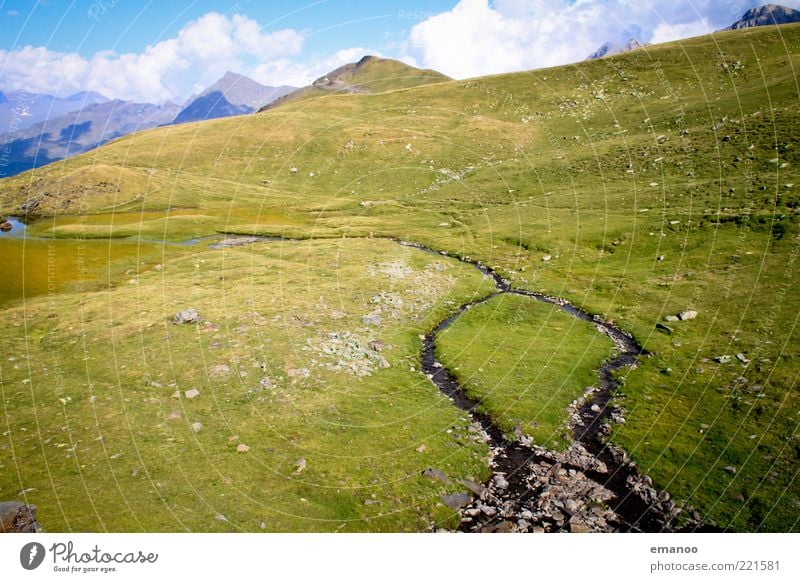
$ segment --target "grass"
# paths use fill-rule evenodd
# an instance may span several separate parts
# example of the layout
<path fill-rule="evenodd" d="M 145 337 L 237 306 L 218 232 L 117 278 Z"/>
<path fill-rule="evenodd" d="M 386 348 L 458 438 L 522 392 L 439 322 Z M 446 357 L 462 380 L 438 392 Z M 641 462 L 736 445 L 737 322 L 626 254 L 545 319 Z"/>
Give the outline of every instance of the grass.
<path fill-rule="evenodd" d="M 597 372 L 602 362 L 610 356 L 613 345 L 609 338 L 598 333 L 591 324 L 573 318 L 552 305 L 539 302 L 531 298 L 505 294 L 472 308 L 441 335 L 437 344 L 439 360 L 455 373 L 471 398 L 479 401 L 483 409 L 488 412 L 508 435 L 527 434 L 534 437 L 534 443 L 553 449 L 564 449 L 571 442 L 564 412 L 571 402 L 597 381 Z"/>
<path fill-rule="evenodd" d="M 369 236 L 407 239 L 491 265 L 519 287 L 558 295 L 631 331 L 651 354 L 625 375 L 620 400 L 628 420 L 611 435 L 663 489 L 724 527 L 739 531 L 797 531 L 800 491 L 795 477 L 798 458 L 798 295 L 798 148 L 800 96 L 794 72 L 800 65 L 800 25 L 726 32 L 563 67 L 371 94 L 339 95 L 286 104 L 257 115 L 160 128 L 127 136 L 96 150 L 0 182 L 0 210 L 11 215 L 25 200 L 35 200 L 44 218 L 28 227 L 30 234 L 57 236 L 66 249 L 82 233 L 138 239 L 178 241 L 224 233 L 279 235 L 308 239 L 293 248 L 291 268 L 305 275 L 277 280 L 280 256 L 245 249 L 211 255 L 204 245 L 176 250 L 183 268 L 154 275 L 171 297 L 193 298 L 218 293 L 237 277 L 254 276 L 253 300 L 291 289 L 290 306 L 312 288 L 358 291 L 360 285 L 380 285 L 334 269 L 343 258 L 364 268 L 376 260 L 374 251 L 397 252 Z M 135 304 L 124 251 L 98 267 L 115 286 L 98 294 L 75 294 L 67 287 L 52 308 L 59 319 L 87 309 L 108 311 L 110 301 Z M 295 481 L 284 465 L 269 465 L 280 478 L 271 484 L 289 514 L 309 500 L 323 519 L 316 529 L 334 530 L 367 507 L 334 496 L 278 495 Z M 4 442 L 2 463 L 32 473 L 0 481 L 4 497 L 49 474 L 43 439 L 32 433 L 22 449 L 16 440 Z M 374 522 L 356 521 L 362 529 L 422 529 L 436 512 L 433 484 L 400 489 L 408 511 Z M 314 403 L 340 394 L 344 385 L 363 394 L 403 391 L 414 383 L 395 365 L 372 378 L 308 389 L 292 401 Z M 435 303 L 424 318 L 393 321 L 409 363 L 419 355 L 415 337 L 472 291 L 464 291 L 447 303 Z M 107 385 L 116 386 L 113 372 L 165 347 L 162 335 L 139 335 L 103 373 Z M 83 390 L 87 382 L 81 356 L 66 351 L 70 341 L 52 344 L 47 357 L 61 356 L 65 390 Z M 401 482 L 416 454 L 389 459 L 390 444 L 372 434 L 374 469 Z M 59 459 L 50 487 L 78 499 L 88 499 L 74 460 Z M 194 487 L 165 462 L 176 507 L 188 508 L 196 490 L 203 499 L 213 490 L 209 475 Z M 503 319 L 487 305 L 472 343 L 475 348 L 499 341 Z M 307 439 L 306 410 L 283 409 L 273 422 L 297 440 Z M 40 337 L 14 325 L 0 344 L 9 353 Z M 547 326 L 533 322 L 513 331 L 522 349 L 536 344 Z M 8 412 L 6 419 L 31 428 L 34 394 Z M 3 361 L 3 390 L 16 396 L 25 374 Z M 696 320 L 670 323 L 671 336 L 656 329 L 665 316 L 689 309 L 699 311 Z M 455 413 L 410 399 L 404 413 L 419 407 L 449 426 Z M 537 421 L 542 404 L 537 397 L 528 413 L 516 405 L 508 425 Z M 451 355 L 463 370 L 474 369 L 486 357 L 458 349 Z M 149 375 L 172 374 L 167 353 L 147 358 Z M 6 305 L 5 318 L 20 324 L 37 302 Z M 330 447 L 361 435 L 357 428 L 340 428 L 325 435 Z M 480 473 L 474 450 L 467 447 L 455 473 Z M 214 457 L 229 479 L 241 465 L 250 456 Z M 239 318 L 251 308 L 216 297 L 227 318 Z M 220 269 L 189 278 L 192 263 L 213 257 Z M 503 377 L 478 378 L 487 394 L 500 396 Z M 347 462 L 338 469 L 363 486 L 361 467 Z M 313 529 L 306 520 L 286 518 L 274 527 Z M 351 414 L 365 416 L 370 410 L 363 399 L 349 401 Z M 452 285 L 477 289 L 467 268 Z M 121 327 L 138 328 L 136 312 L 122 312 Z M 266 328 L 259 336 L 277 343 L 285 329 Z M 749 362 L 714 363 L 715 356 L 740 354 Z M 53 493 L 33 500 L 41 507 L 58 507 Z M 249 422 L 240 414 L 230 424 L 244 434 Z M 293 354 L 283 343 L 273 354 L 280 362 Z M 102 318 L 96 333 L 112 333 L 113 321 Z M 142 525 L 168 531 L 182 520 Z M 158 312 L 161 321 L 179 306 L 166 302 Z M 207 530 L 209 511 L 188 527 Z M 95 514 L 108 521 L 112 512 L 99 501 Z M 91 424 L 91 410 L 75 410 L 75 418 Z M 95 519 L 74 525 L 89 530 L 101 523 Z M 165 508 L 152 484 L 145 492 Z M 157 458 L 155 440 L 142 449 Z M 564 323 L 565 339 L 579 331 Z M 198 347 L 186 342 L 183 349 L 195 356 Z M 164 293 L 153 287 L 154 302 Z"/>

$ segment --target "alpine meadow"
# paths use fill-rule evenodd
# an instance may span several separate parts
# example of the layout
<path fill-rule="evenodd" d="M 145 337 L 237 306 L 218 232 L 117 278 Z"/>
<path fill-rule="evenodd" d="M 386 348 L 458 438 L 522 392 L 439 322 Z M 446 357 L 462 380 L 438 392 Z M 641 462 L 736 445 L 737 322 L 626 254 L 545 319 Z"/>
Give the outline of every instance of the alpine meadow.
<path fill-rule="evenodd" d="M 36 505 L 38 523 L 48 532 L 385 532 L 472 531 L 558 532 L 661 531 L 797 532 L 800 515 L 800 328 L 800 174 L 800 22 L 723 31 L 561 66 L 460 80 L 386 58 L 366 57 L 246 114 L 148 128 L 0 181 L 0 216 L 14 218 L 1 238 L 0 334 L 0 500 Z"/>

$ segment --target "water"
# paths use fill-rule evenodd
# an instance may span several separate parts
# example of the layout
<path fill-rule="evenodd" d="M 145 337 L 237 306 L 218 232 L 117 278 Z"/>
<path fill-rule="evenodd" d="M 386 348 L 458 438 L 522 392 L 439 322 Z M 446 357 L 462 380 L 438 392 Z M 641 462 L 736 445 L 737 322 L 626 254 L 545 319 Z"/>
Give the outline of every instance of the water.
<path fill-rule="evenodd" d="M 19 237 L 23 235 L 26 228 L 26 225 L 19 220 L 18 218 L 14 217 L 7 217 L 6 221 L 12 225 L 11 230 L 7 231 L 0 231 L 0 237 Z"/>

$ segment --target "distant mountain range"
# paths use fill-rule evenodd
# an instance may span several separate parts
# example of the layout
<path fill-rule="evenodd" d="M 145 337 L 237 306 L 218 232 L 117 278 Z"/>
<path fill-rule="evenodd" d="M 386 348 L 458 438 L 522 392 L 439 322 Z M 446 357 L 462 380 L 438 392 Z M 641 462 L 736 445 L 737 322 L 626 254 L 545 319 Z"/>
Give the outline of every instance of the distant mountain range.
<path fill-rule="evenodd" d="M 741 18 L 726 28 L 721 31 L 741 29 L 759 26 L 775 25 L 800 22 L 800 11 L 780 5 L 772 4 L 767 4 L 751 9 L 745 12 Z M 631 51 L 646 46 L 640 43 L 635 39 L 631 39 L 627 44 L 623 45 L 607 42 L 602 45 L 594 52 L 588 56 L 586 60 L 590 60 Z"/>
<path fill-rule="evenodd" d="M 264 86 L 245 76 L 230 72 L 199 94 L 190 97 L 183 106 L 170 103 L 158 105 L 109 99 L 95 92 L 80 92 L 65 98 L 19 91 L 0 92 L 0 135 L 4 136 L 7 149 L 0 161 L 0 177 L 9 176 L 86 151 L 129 133 L 162 125 L 184 123 L 251 113 L 297 101 L 318 97 L 333 93 L 364 93 L 388 91 L 450 80 L 447 76 L 432 70 L 418 69 L 396 60 L 365 56 L 359 61 L 342 66 L 302 88 Z M 800 11 L 774 4 L 768 4 L 746 11 L 738 21 L 723 30 L 733 30 L 751 27 L 800 22 Z M 638 49 L 645 46 L 632 37 L 626 44 L 606 42 L 586 59 L 597 59 Z"/>
<path fill-rule="evenodd" d="M 61 98 L 50 95 L 33 93 L 22 91 L 14 91 L 10 92 L 0 92 L 0 133 L 4 134 L 25 129 L 39 122 L 91 105 L 110 101 L 106 97 L 94 92 L 80 92 L 65 98 Z"/>
<path fill-rule="evenodd" d="M 276 87 L 264 86 L 244 76 L 227 71 L 222 78 L 197 96 L 192 96 L 172 123 L 182 123 L 251 113 L 283 96 L 296 90 L 296 87 L 284 86 Z"/>
<path fill-rule="evenodd" d="M 48 95 L 19 92 L 0 93 L 0 131 L 6 138 L 6 150 L 0 168 L 0 178 L 14 175 L 24 171 L 88 151 L 116 138 L 138 131 L 160 126 L 250 113 L 295 89 L 287 86 L 277 87 L 264 86 L 244 76 L 228 72 L 222 78 L 197 96 L 193 96 L 182 106 L 172 103 L 159 105 L 119 100 L 110 100 L 94 92 L 81 92 L 64 99 Z"/>
<path fill-rule="evenodd" d="M 6 144 L 7 149 L 5 163 L 0 169 L 0 176 L 9 176 L 90 150 L 116 138 L 137 131 L 171 123 L 181 107 L 172 103 L 157 105 L 116 100 L 110 101 L 106 100 L 35 124 L 18 133 L 18 137 Z"/>

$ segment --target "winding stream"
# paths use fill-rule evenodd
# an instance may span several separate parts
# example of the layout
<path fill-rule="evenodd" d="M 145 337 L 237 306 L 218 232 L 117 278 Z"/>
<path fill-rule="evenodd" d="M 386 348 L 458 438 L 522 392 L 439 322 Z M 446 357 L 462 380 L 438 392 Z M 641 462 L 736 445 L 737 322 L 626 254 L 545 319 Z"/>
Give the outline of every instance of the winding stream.
<path fill-rule="evenodd" d="M 614 374 L 620 369 L 634 367 L 645 351 L 631 336 L 613 325 L 556 297 L 514 288 L 494 270 L 478 262 L 430 249 L 420 244 L 381 236 L 401 245 L 439 256 L 444 255 L 470 265 L 494 281 L 495 290 L 486 296 L 460 306 L 424 336 L 421 358 L 422 371 L 443 394 L 450 398 L 455 406 L 466 412 L 482 433 L 492 452 L 490 480 L 483 484 L 461 481 L 472 495 L 461 495 L 455 504 L 461 515 L 460 531 L 473 532 L 514 531 L 564 531 L 579 532 L 602 531 L 717 531 L 696 515 L 681 515 L 667 492 L 655 490 L 649 477 L 643 476 L 622 450 L 606 441 L 609 422 L 620 422 L 619 412 L 610 401 L 618 386 Z M 590 323 L 614 342 L 615 354 L 601 365 L 597 386 L 572 403 L 569 411 L 573 442 L 566 452 L 552 451 L 536 445 L 527 437 L 509 439 L 488 414 L 478 411 L 479 402 L 470 398 L 453 374 L 435 358 L 437 337 L 471 307 L 490 301 L 503 294 L 512 294 L 555 305 L 573 317 Z M 208 248 L 227 248 L 271 240 L 294 240 L 280 237 L 232 237 L 215 243 Z M 219 237 L 215 236 L 176 243 L 190 245 Z M 25 233 L 22 227 L 15 235 Z"/>
<path fill-rule="evenodd" d="M 618 385 L 613 373 L 623 368 L 635 366 L 638 358 L 647 352 L 630 336 L 613 325 L 574 306 L 565 300 L 539 293 L 515 289 L 495 271 L 479 262 L 453 257 L 474 267 L 494 281 L 495 291 L 485 297 L 462 305 L 423 337 L 422 370 L 438 388 L 481 427 L 493 452 L 492 479 L 485 485 L 468 487 L 480 498 L 462 510 L 461 531 L 693 531 L 714 529 L 690 516 L 679 528 L 675 523 L 679 512 L 667 493 L 656 491 L 648 477 L 640 475 L 637 467 L 622 450 L 605 442 L 606 428 L 616 410 L 609 404 Z M 436 338 L 471 307 L 487 302 L 502 294 L 512 294 L 555 305 L 573 317 L 592 323 L 600 333 L 607 335 L 616 346 L 616 355 L 601 365 L 598 385 L 592 393 L 574 402 L 571 424 L 574 443 L 565 454 L 535 446 L 525 439 L 509 440 L 489 415 L 476 411 L 480 403 L 469 398 L 453 374 L 436 359 Z M 396 240 L 399 244 L 438 255 L 442 254 L 416 243 Z M 540 502 L 544 494 L 555 499 L 549 508 Z"/>

